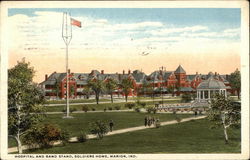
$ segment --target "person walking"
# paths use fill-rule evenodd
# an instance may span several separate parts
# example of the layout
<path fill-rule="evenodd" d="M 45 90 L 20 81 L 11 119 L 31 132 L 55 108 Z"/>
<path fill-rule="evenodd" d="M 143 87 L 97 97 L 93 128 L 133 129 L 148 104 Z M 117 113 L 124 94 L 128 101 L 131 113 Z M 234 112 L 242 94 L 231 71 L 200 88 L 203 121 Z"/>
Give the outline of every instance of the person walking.
<path fill-rule="evenodd" d="M 110 128 L 110 132 L 112 132 L 114 124 L 113 120 L 110 120 L 109 126 Z"/>

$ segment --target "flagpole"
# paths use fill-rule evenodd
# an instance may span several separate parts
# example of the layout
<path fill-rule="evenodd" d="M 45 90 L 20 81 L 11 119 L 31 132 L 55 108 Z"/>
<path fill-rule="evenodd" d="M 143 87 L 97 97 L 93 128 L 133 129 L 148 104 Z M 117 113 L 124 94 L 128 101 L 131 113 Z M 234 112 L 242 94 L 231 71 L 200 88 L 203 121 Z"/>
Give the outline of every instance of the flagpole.
<path fill-rule="evenodd" d="M 65 43 L 66 47 L 66 61 L 65 59 L 66 63 L 66 117 L 64 118 L 72 118 L 69 115 L 69 74 L 68 70 L 69 72 L 68 65 L 68 47 L 70 43 L 72 36 L 72 28 L 71 28 L 70 29 L 70 33 L 68 33 L 68 13 L 66 12 L 63 13 L 63 18 L 62 33 L 62 37 Z M 66 33 L 64 36 L 64 25 L 65 27 L 65 33 Z M 65 20 L 65 24 L 64 22 Z M 71 27 L 71 24 L 70 26 Z"/>

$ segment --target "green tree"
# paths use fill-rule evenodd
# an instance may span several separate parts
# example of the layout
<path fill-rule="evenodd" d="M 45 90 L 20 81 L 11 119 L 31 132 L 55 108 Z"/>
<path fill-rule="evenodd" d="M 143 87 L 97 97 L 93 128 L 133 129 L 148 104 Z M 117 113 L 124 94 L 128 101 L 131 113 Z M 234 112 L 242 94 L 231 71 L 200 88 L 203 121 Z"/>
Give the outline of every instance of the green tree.
<path fill-rule="evenodd" d="M 146 81 L 145 80 L 142 84 L 141 89 L 140 87 L 140 91 L 144 96 L 145 98 L 146 94 L 147 93 L 150 91 L 150 83 L 149 83 Z"/>
<path fill-rule="evenodd" d="M 105 87 L 108 93 L 109 95 L 110 93 L 111 99 L 112 104 L 113 102 L 113 93 L 114 91 L 117 87 L 117 83 L 114 79 L 110 78 L 110 80 L 109 78 L 105 84 Z"/>
<path fill-rule="evenodd" d="M 133 90 L 133 83 L 131 79 L 125 78 L 127 79 L 123 79 L 121 83 L 121 87 L 123 92 L 124 93 L 126 102 L 127 102 L 127 99 L 129 94 L 131 90 L 132 88 Z"/>
<path fill-rule="evenodd" d="M 172 94 L 172 98 L 174 95 L 174 89 L 176 89 L 172 86 L 170 86 L 167 88 L 167 92 Z"/>
<path fill-rule="evenodd" d="M 211 106 L 208 112 L 208 117 L 210 121 L 214 122 L 214 126 L 212 127 L 222 126 L 223 128 L 225 140 L 225 143 L 228 143 L 228 136 L 227 129 L 231 126 L 238 126 L 240 125 L 241 113 L 241 109 L 240 105 L 235 105 L 230 99 L 226 99 L 224 95 L 216 94 L 212 100 L 211 101 Z"/>
<path fill-rule="evenodd" d="M 88 86 L 84 87 L 84 89 L 82 91 L 83 95 L 84 93 L 86 97 L 86 99 L 89 99 L 89 97 L 91 93 L 92 90 L 90 86 Z"/>
<path fill-rule="evenodd" d="M 107 134 L 109 129 L 108 130 L 108 125 L 106 123 L 99 120 L 96 121 L 91 123 L 90 124 L 90 133 L 92 134 L 96 134 L 100 140 L 101 139 L 102 139 L 105 134 Z"/>
<path fill-rule="evenodd" d="M 75 93 L 75 89 L 74 85 L 70 85 L 70 97 L 72 98 L 73 97 Z"/>
<path fill-rule="evenodd" d="M 238 98 L 239 100 L 240 98 L 241 83 L 241 75 L 239 70 L 237 68 L 236 71 L 230 74 L 229 78 L 229 82 L 231 85 L 232 89 L 236 90 Z"/>
<path fill-rule="evenodd" d="M 18 145 L 18 152 L 22 154 L 22 138 L 25 133 L 33 126 L 39 123 L 43 118 L 43 114 L 40 114 L 45 111 L 41 105 L 44 101 L 44 96 L 42 90 L 38 87 L 39 86 L 31 81 L 35 73 L 34 68 L 30 67 L 30 63 L 26 63 L 24 58 L 22 61 L 17 63 L 17 65 L 12 68 L 8 70 L 8 135 L 16 140 Z"/>
<path fill-rule="evenodd" d="M 104 84 L 102 80 L 96 79 L 92 79 L 94 80 L 89 80 L 88 83 L 89 87 L 95 92 L 96 103 L 99 104 L 99 97 L 101 92 L 104 88 Z"/>
<path fill-rule="evenodd" d="M 59 97 L 60 89 L 60 83 L 57 78 L 56 81 L 54 85 L 53 91 L 56 95 L 56 99 L 60 98 Z"/>

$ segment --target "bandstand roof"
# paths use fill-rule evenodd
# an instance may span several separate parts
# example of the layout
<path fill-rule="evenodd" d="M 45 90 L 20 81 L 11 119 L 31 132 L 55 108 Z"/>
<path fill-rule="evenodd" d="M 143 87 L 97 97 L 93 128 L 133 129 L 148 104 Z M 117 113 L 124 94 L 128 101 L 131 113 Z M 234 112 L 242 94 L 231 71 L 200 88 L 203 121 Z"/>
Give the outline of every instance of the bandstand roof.
<path fill-rule="evenodd" d="M 202 82 L 197 86 L 197 89 L 226 89 L 226 87 L 223 82 L 222 82 L 218 80 L 216 80 L 211 77 L 210 79 L 209 77 L 209 79 Z"/>

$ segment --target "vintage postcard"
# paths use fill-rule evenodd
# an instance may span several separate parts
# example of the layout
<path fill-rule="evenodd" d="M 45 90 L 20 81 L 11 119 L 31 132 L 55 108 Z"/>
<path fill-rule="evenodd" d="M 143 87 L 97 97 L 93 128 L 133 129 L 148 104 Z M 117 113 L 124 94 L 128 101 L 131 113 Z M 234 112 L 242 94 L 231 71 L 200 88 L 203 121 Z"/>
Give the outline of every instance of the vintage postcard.
<path fill-rule="evenodd" d="M 249 7 L 246 1 L 137 1 L 126 1 L 44 2 L 40 1 L 32 2 L 5 2 L 1 2 L 1 155 L 1 159 L 187 159 L 249 159 L 249 153 Z"/>

